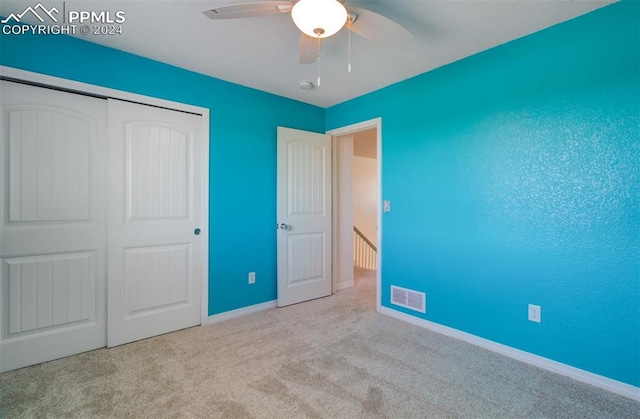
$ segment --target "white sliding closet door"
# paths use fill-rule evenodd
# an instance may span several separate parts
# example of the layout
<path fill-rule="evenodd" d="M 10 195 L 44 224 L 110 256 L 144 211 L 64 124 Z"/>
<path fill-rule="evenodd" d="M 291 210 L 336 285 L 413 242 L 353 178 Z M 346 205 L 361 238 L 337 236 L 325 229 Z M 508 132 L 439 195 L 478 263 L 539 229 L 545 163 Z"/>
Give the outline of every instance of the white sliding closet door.
<path fill-rule="evenodd" d="M 203 142 L 203 116 L 122 101 L 98 98 L 7 81 L 0 81 L 1 126 L 0 169 L 0 372 L 14 369 L 106 346 L 113 346 L 201 324 L 201 284 L 206 275 L 206 232 L 200 233 L 205 227 L 207 147 Z"/>
<path fill-rule="evenodd" d="M 106 346 L 106 282 L 105 268 L 106 246 L 106 116 L 107 104 L 105 100 L 1 80 L 1 124 L 2 145 L 0 149 L 0 303 L 0 372 Z"/>
<path fill-rule="evenodd" d="M 202 237 L 199 230 L 203 224 L 203 161 L 202 116 L 115 100 L 109 100 L 109 189 L 108 340 L 109 347 L 200 324 L 200 285 L 202 278 Z"/>

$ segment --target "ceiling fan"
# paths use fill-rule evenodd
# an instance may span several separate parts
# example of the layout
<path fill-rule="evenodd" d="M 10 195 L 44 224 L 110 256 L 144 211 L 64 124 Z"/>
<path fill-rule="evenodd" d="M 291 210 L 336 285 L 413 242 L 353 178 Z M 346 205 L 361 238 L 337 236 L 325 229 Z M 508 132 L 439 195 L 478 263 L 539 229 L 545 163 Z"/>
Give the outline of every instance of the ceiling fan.
<path fill-rule="evenodd" d="M 397 46 L 402 46 L 410 42 L 413 37 L 406 29 L 391 19 L 369 10 L 344 5 L 346 0 L 272 0 L 229 4 L 203 11 L 205 15 L 212 19 L 228 19 L 257 17 L 290 13 L 295 24 L 301 31 L 298 49 L 299 60 L 301 64 L 307 64 L 315 62 L 319 54 L 322 40 L 336 34 L 346 25 L 350 30 L 361 36 L 374 42 Z"/>

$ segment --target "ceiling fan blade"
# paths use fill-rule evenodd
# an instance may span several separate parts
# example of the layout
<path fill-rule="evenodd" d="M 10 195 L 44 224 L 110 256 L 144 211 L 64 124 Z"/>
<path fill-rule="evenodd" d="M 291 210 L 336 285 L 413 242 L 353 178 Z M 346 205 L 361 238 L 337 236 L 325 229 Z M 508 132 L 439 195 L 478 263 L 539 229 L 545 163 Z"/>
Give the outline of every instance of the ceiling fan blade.
<path fill-rule="evenodd" d="M 308 36 L 302 32 L 299 41 L 299 46 L 298 50 L 299 56 L 299 60 L 301 64 L 309 64 L 315 62 L 319 53 L 319 49 L 321 48 L 322 40 Z"/>
<path fill-rule="evenodd" d="M 413 39 L 413 35 L 406 29 L 394 21 L 377 13 L 364 9 L 349 7 L 349 10 L 357 14 L 357 18 L 351 26 L 351 30 L 361 36 L 374 42 L 399 47 L 401 47 L 407 44 Z"/>
<path fill-rule="evenodd" d="M 286 13 L 290 12 L 294 3 L 291 1 L 263 1 L 259 2 L 238 3 L 222 6 L 203 11 L 204 14 L 211 19 L 227 19 L 255 17 Z"/>

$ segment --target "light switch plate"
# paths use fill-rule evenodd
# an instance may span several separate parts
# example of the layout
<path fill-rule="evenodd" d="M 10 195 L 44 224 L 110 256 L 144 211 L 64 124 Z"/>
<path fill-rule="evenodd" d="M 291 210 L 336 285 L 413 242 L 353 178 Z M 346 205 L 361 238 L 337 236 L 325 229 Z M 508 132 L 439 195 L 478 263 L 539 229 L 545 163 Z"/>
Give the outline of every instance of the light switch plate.
<path fill-rule="evenodd" d="M 390 202 L 389 200 L 384 200 L 383 207 L 383 211 L 386 213 L 390 212 L 391 209 Z"/>

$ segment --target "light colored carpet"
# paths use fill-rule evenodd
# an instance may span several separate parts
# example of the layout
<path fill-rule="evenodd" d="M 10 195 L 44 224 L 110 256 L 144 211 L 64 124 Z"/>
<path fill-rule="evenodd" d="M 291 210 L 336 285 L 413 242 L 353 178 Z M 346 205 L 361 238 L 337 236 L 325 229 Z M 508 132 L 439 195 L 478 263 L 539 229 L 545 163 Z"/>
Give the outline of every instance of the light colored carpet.
<path fill-rule="evenodd" d="M 6 373 L 0 375 L 0 417 L 11 418 L 68 417 L 169 418 L 450 418 L 640 418 L 640 403 L 533 367 L 462 342 L 439 335 L 376 313 L 374 305 L 375 274 L 371 271 L 358 270 L 356 286 L 330 297 L 280 309 L 275 309 L 212 325 L 188 329 L 111 349 L 102 349 Z"/>

